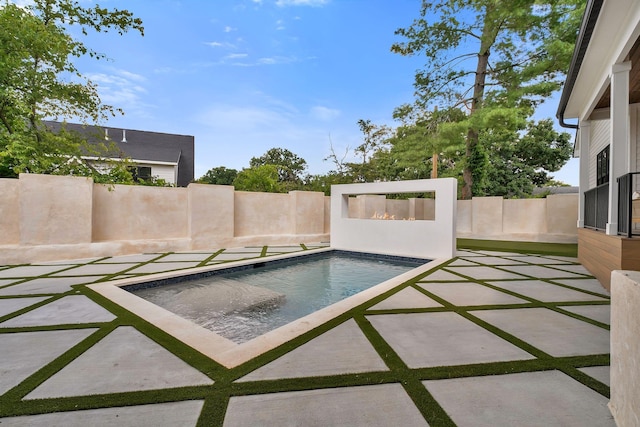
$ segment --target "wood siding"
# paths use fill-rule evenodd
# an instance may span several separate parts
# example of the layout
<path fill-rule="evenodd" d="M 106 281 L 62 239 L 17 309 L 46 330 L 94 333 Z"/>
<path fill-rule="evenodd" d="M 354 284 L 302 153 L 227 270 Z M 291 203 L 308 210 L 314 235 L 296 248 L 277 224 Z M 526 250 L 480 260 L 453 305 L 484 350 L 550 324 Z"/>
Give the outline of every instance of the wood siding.
<path fill-rule="evenodd" d="M 610 290 L 610 278 L 612 270 L 640 270 L 640 238 L 627 238 L 620 236 L 610 236 L 602 232 L 586 229 L 578 229 L 578 258 L 581 264 L 595 276 L 606 289 Z"/>
<path fill-rule="evenodd" d="M 609 144 L 610 138 L 610 119 L 604 120 L 593 120 L 591 123 L 591 137 L 589 153 L 589 159 L 581 159 L 581 161 L 588 161 L 589 175 L 589 189 L 597 187 L 596 186 L 596 155 Z M 587 189 L 581 189 L 584 191 L 589 190 Z"/>

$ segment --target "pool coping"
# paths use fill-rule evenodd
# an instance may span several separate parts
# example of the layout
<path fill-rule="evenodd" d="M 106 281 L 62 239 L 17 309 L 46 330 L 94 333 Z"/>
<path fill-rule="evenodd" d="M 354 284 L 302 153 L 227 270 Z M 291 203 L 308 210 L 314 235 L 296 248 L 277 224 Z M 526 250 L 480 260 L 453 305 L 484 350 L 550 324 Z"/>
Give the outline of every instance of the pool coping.
<path fill-rule="evenodd" d="M 192 348 L 228 368 L 234 368 L 311 330 L 318 327 L 357 306 L 419 275 L 439 266 L 451 258 L 445 258 L 433 260 L 363 291 L 241 344 L 236 343 L 127 291 L 121 288 L 141 283 L 248 265 L 256 262 L 256 258 L 203 267 L 154 274 L 86 285 L 92 290 L 148 322 Z M 335 249 L 330 247 L 258 258 L 260 262 L 281 260 L 295 258 L 315 253 L 329 252 Z"/>

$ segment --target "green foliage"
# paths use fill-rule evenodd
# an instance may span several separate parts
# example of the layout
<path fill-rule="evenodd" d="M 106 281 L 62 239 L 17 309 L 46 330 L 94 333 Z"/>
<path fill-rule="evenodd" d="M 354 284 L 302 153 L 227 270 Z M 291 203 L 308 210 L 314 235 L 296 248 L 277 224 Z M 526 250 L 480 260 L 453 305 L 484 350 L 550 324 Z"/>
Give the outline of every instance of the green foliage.
<path fill-rule="evenodd" d="M 398 29 L 395 33 L 405 38 L 404 42 L 394 43 L 391 51 L 404 55 L 424 55 L 427 66 L 415 74 L 416 106 L 425 110 L 434 105 L 449 108 L 459 108 L 467 110 L 465 156 L 463 198 L 470 198 L 482 185 L 473 185 L 473 177 L 479 173 L 471 168 L 482 164 L 476 147 L 485 132 L 517 131 L 523 127 L 523 123 L 549 95 L 560 88 L 571 57 L 584 2 L 577 0 L 540 1 L 536 0 L 516 0 L 508 2 L 497 2 L 493 0 L 476 0 L 472 1 L 450 0 L 432 1 L 423 0 L 420 15 L 410 27 Z"/>
<path fill-rule="evenodd" d="M 84 7 L 78 2 L 70 0 L 36 0 L 24 7 L 20 7 L 6 0 L 0 6 L 0 173 L 4 176 L 14 176 L 21 172 L 72 174 L 93 176 L 95 171 L 80 159 L 87 147 L 67 133 L 53 135 L 41 122 L 46 117 L 59 119 L 72 118 L 84 121 L 98 122 L 121 111 L 100 101 L 95 83 L 81 75 L 71 60 L 86 55 L 98 59 L 104 59 L 106 55 L 90 50 L 81 40 L 71 37 L 70 29 L 77 26 L 85 36 L 90 29 L 99 32 L 115 31 L 121 34 L 130 30 L 143 31 L 142 22 L 128 11 L 108 10 L 98 6 Z M 116 179 L 123 171 L 114 171 L 112 179 Z"/>
<path fill-rule="evenodd" d="M 276 167 L 278 183 L 287 190 L 293 190 L 300 186 L 302 182 L 302 173 L 306 170 L 307 166 L 306 161 L 287 149 L 277 148 L 271 148 L 263 156 L 251 158 L 250 163 L 250 168 L 256 168 L 262 166 L 271 165 Z"/>
<path fill-rule="evenodd" d="M 572 152 L 569 134 L 555 132 L 551 119 L 538 122 L 529 122 L 524 133 L 508 132 L 484 133 L 481 140 L 481 145 L 486 152 L 490 153 L 486 170 L 486 179 L 477 193 L 490 196 L 495 195 L 509 197 L 531 197 L 534 187 L 541 187 L 553 182 L 550 173 L 559 170 L 570 157 Z"/>
<path fill-rule="evenodd" d="M 233 183 L 236 190 L 243 191 L 266 192 L 278 193 L 287 191 L 280 185 L 279 178 L 279 169 L 274 165 L 266 164 L 264 165 L 246 168 L 239 172 Z"/>
<path fill-rule="evenodd" d="M 232 185 L 238 174 L 237 170 L 231 168 L 227 168 L 223 166 L 219 166 L 208 170 L 205 174 L 196 181 L 198 183 L 205 184 L 228 185 Z"/>

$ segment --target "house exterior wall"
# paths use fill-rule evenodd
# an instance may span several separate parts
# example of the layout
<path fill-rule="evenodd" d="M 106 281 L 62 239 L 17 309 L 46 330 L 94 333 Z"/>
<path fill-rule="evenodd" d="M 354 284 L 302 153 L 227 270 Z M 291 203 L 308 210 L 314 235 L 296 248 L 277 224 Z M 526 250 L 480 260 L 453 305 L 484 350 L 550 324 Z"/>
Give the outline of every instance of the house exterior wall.
<path fill-rule="evenodd" d="M 165 180 L 169 184 L 176 185 L 176 167 L 171 165 L 158 165 L 139 163 L 138 166 L 151 166 L 151 172 L 152 176 Z"/>
<path fill-rule="evenodd" d="M 588 159 L 581 159 L 581 161 L 587 161 L 589 169 L 589 189 L 594 188 L 597 186 L 596 161 L 597 154 L 610 144 L 610 119 L 603 119 L 601 120 L 595 120 L 591 121 L 591 142 Z M 587 189 L 581 189 L 584 191 L 589 190 Z"/>

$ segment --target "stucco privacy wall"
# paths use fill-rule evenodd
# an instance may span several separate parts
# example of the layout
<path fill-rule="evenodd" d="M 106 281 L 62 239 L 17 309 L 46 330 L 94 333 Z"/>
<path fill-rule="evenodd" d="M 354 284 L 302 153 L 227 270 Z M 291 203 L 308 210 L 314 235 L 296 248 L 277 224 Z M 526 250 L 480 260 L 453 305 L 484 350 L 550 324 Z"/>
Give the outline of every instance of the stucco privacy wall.
<path fill-rule="evenodd" d="M 611 371 L 611 393 L 609 406 L 618 427 L 635 427 L 640 425 L 640 339 L 640 322 L 638 322 L 638 313 L 640 309 L 640 272 L 634 271 L 613 271 L 611 277 Z"/>
<path fill-rule="evenodd" d="M 329 241 L 331 198 L 315 192 L 292 192 L 288 194 L 274 194 L 235 192 L 232 186 L 192 184 L 187 188 L 165 188 L 134 186 L 113 186 L 112 191 L 85 178 L 24 174 L 18 179 L 0 179 L 0 263 L 19 263 L 145 252 L 180 251 L 250 245 L 278 244 Z M 505 200 L 498 198 L 477 198 L 457 202 L 457 237 L 512 240 L 577 242 L 577 195 L 553 195 L 543 199 Z M 349 214 L 354 218 L 370 218 L 377 208 L 381 213 L 392 211 L 401 217 L 435 219 L 435 199 L 385 200 L 384 196 L 367 194 L 349 198 Z"/>
<path fill-rule="evenodd" d="M 20 240 L 20 200 L 19 196 L 20 192 L 20 181 L 11 179 L 0 179 L 0 195 L 1 199 L 0 204 L 0 244 L 19 244 Z"/>
<path fill-rule="evenodd" d="M 579 198 L 577 194 L 550 195 L 543 199 L 504 199 L 500 197 L 475 197 L 471 200 L 458 201 L 457 237 L 485 239 L 508 240 L 551 241 L 573 243 L 577 242 L 577 233 L 576 222 Z"/>
<path fill-rule="evenodd" d="M 189 190 L 185 188 L 171 188 L 119 185 L 111 187 L 95 184 L 93 202 L 93 241 L 97 242 L 119 240 L 169 239 L 188 237 L 189 214 L 188 209 L 188 196 Z"/>
<path fill-rule="evenodd" d="M 452 178 L 356 184 L 333 185 L 331 189 L 331 248 L 406 256 L 433 258 L 447 258 L 453 256 L 455 249 L 456 188 L 458 182 Z M 411 221 L 370 219 L 374 215 L 365 203 L 364 218 L 350 216 L 349 200 L 352 195 L 361 196 L 418 192 L 435 192 L 435 220 L 423 220 Z M 372 204 L 379 208 L 387 208 L 384 199 L 371 198 Z M 391 203 L 388 208 L 397 209 L 397 203 Z"/>

